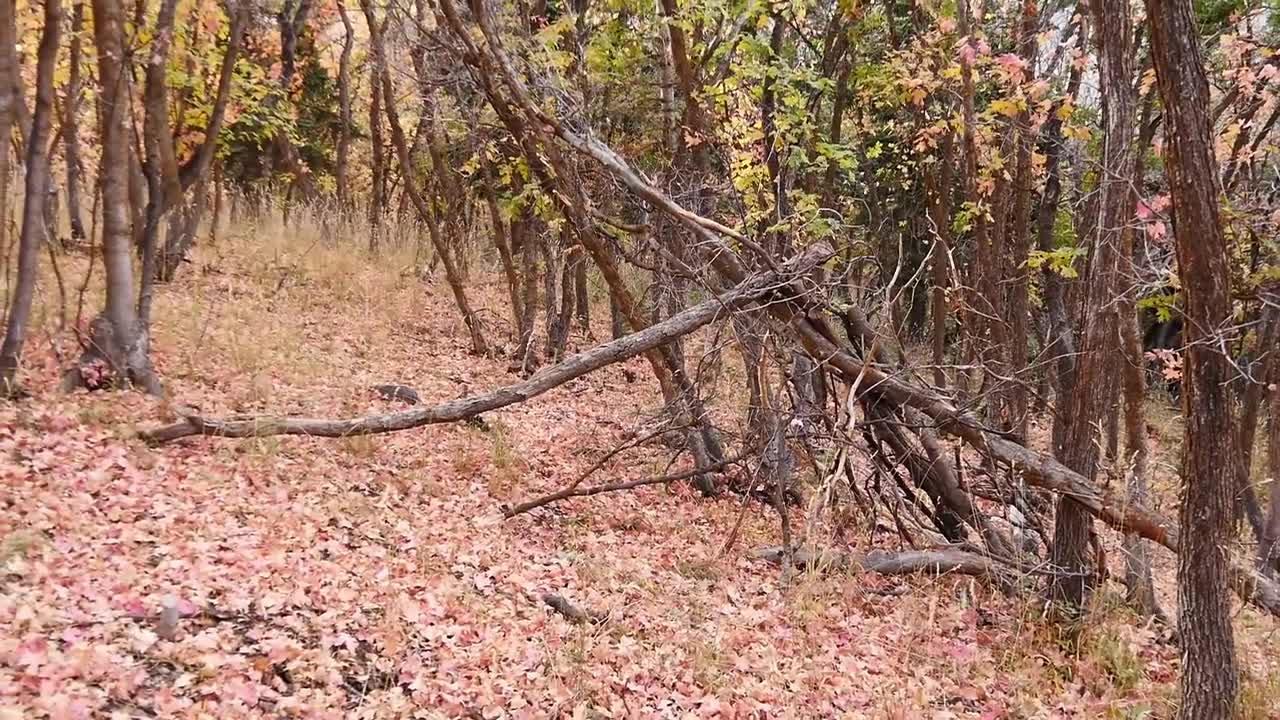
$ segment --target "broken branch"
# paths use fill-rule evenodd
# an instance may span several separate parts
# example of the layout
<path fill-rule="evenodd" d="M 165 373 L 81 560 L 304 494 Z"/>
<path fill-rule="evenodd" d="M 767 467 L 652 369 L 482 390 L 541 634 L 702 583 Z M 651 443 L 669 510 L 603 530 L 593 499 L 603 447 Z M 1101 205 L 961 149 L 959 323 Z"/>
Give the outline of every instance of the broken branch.
<path fill-rule="evenodd" d="M 741 284 L 736 288 L 672 316 L 647 328 L 574 355 L 555 365 L 544 367 L 526 380 L 474 396 L 397 412 L 346 419 L 293 418 L 270 416 L 238 416 L 211 418 L 189 413 L 182 421 L 138 432 L 141 438 L 150 443 L 163 443 L 195 435 L 242 438 L 278 435 L 301 435 L 321 437 L 341 437 L 385 433 L 428 425 L 455 422 L 530 399 L 583 375 L 659 347 L 710 323 L 732 311 L 763 299 L 787 286 L 778 273 L 765 273 Z M 801 275 L 831 255 L 830 246 L 817 246 L 796 259 L 791 265 L 789 274 Z"/>
<path fill-rule="evenodd" d="M 574 497 L 585 497 L 605 493 L 632 489 L 648 485 L 667 484 L 687 479 L 710 472 L 716 471 L 740 461 L 742 456 L 734 456 L 708 465 L 677 473 L 613 484 L 583 488 L 576 487 L 576 483 L 559 491 L 522 503 L 514 507 L 502 509 L 504 517 L 509 518 L 558 501 Z"/>

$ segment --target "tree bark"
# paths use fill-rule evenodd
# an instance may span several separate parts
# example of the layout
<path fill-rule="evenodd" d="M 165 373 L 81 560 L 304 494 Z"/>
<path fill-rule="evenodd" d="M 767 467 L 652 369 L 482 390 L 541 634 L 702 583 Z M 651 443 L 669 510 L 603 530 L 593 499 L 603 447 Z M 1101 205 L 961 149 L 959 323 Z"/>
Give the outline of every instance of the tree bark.
<path fill-rule="evenodd" d="M 48 198 L 47 187 L 50 181 L 49 139 L 53 109 L 53 75 L 56 66 L 61 29 L 61 0 L 44 0 L 43 26 L 38 51 L 35 105 L 27 148 L 23 221 L 18 250 L 17 277 L 7 315 L 7 325 L 4 338 L 0 345 L 0 396 L 12 396 L 17 392 L 16 374 L 27 331 L 37 279 L 40 244 L 46 230 L 45 204 Z M 7 157 L 8 133 L 0 137 L 6 146 L 2 151 Z M 0 16 L 0 25 L 7 20 Z M 0 172 L 7 172 L 7 168 L 0 168 Z"/>
<path fill-rule="evenodd" d="M 1219 217 L 1218 186 L 1211 124 L 1207 114 L 1209 94 L 1191 0 L 1147 0 L 1152 52 L 1165 114 L 1166 137 L 1165 164 L 1177 221 L 1174 229 L 1178 266 L 1185 299 L 1183 409 L 1185 420 L 1182 502 L 1179 515 L 1184 534 L 1179 549 L 1178 628 L 1182 649 L 1181 703 L 1177 717 L 1187 720 L 1228 720 L 1234 711 L 1238 687 L 1230 604 L 1226 591 L 1229 579 L 1227 555 L 1233 534 L 1239 434 L 1228 382 L 1232 376 L 1231 360 L 1224 354 L 1232 316 L 1228 248 Z"/>
<path fill-rule="evenodd" d="M 1266 525 L 1266 549 L 1265 564 L 1273 576 L 1280 572 L 1280 362 L 1273 362 L 1268 387 L 1269 416 L 1267 426 L 1267 470 L 1270 478 L 1268 519 Z"/>
<path fill-rule="evenodd" d="M 994 306 L 998 285 L 996 281 L 999 271 L 984 203 L 979 190 L 979 169 L 976 133 L 975 84 L 971 56 L 977 46 L 970 32 L 970 0 L 960 0 L 957 7 L 959 33 L 964 36 L 969 52 L 961 54 L 960 65 L 962 90 L 961 99 L 962 111 L 963 183 L 965 200 L 972 212 L 973 238 L 975 247 L 972 286 L 974 290 L 968 293 L 969 307 L 966 320 L 966 333 L 983 373 L 981 387 L 986 388 L 993 373 L 998 377 L 1004 375 L 1000 358 L 1003 342 L 998 310 Z"/>
<path fill-rule="evenodd" d="M 350 92 L 350 68 L 351 56 L 354 45 L 354 29 L 346 8 L 346 1 L 338 1 L 337 8 L 344 30 L 343 44 L 339 62 L 337 82 L 339 101 L 339 129 L 336 144 L 335 174 L 336 196 L 341 216 L 345 222 L 350 211 L 351 201 L 348 185 L 348 162 L 351 131 L 353 125 Z"/>
<path fill-rule="evenodd" d="M 1134 214 L 1135 202 L 1131 187 L 1133 165 L 1131 145 L 1134 123 L 1133 73 L 1131 48 L 1132 26 L 1127 0 L 1097 0 L 1092 5 L 1097 26 L 1104 129 L 1103 167 L 1099 181 L 1098 219 L 1092 241 L 1086 282 L 1086 306 L 1082 316 L 1084 324 L 1073 389 L 1067 411 L 1071 421 L 1059 460 L 1092 481 L 1097 473 L 1102 427 L 1110 401 L 1118 394 L 1118 379 L 1111 364 L 1120 331 L 1118 300 L 1122 293 L 1121 276 L 1125 231 Z M 1063 497 L 1058 502 L 1051 562 L 1069 574 L 1056 575 L 1050 587 L 1053 598 L 1077 609 L 1085 605 L 1096 577 L 1090 550 L 1093 518 L 1071 498 Z"/>
<path fill-rule="evenodd" d="M 520 337 L 523 324 L 524 310 L 518 273 L 514 261 L 509 231 L 511 224 L 504 222 L 498 206 L 492 165 L 486 158 L 482 163 L 481 174 L 482 190 L 490 218 L 491 229 L 506 281 L 512 316 L 512 337 Z"/>
<path fill-rule="evenodd" d="M 102 243 L 107 286 L 105 309 L 92 323 L 89 344 L 76 367 L 70 370 L 64 380 L 64 387 L 102 388 L 112 385 L 136 385 L 153 394 L 159 394 L 161 389 L 147 353 L 146 329 L 139 322 L 134 303 L 134 276 L 130 249 L 132 242 L 129 195 L 130 153 L 130 96 L 127 69 L 124 64 L 124 18 L 119 0 L 93 0 L 94 35 L 98 58 L 100 93 L 100 110 L 102 221 Z"/>
<path fill-rule="evenodd" d="M 169 125 L 169 105 L 167 91 L 167 66 L 173 26 L 176 16 L 176 0 L 163 0 L 157 15 L 150 55 L 145 70 L 144 111 L 144 170 L 148 189 L 145 222 L 140 243 L 141 256 L 141 286 L 138 301 L 138 318 L 143 327 L 149 327 L 151 303 L 156 273 L 157 247 L 162 219 L 169 209 L 180 201 L 182 194 L 175 149 Z"/>
<path fill-rule="evenodd" d="M 946 334 L 948 312 L 947 289 L 950 284 L 951 260 L 951 199 L 954 156 L 954 134 L 947 130 L 942 141 L 942 155 L 939 172 L 925 172 L 925 181 L 930 229 L 934 237 L 934 244 L 931 255 L 932 302 L 931 316 L 932 322 L 932 349 L 933 381 L 936 388 L 945 389 L 947 385 L 946 364 Z"/>
<path fill-rule="evenodd" d="M 82 63 L 83 2 L 78 0 L 73 4 L 71 26 L 71 37 L 69 49 L 69 74 L 64 101 L 64 114 L 62 135 L 66 170 L 66 182 L 67 210 L 72 240 L 78 244 L 86 240 L 85 226 L 82 217 L 82 203 L 81 175 L 84 171 L 80 148 L 79 116 L 82 98 Z"/>
<path fill-rule="evenodd" d="M 0 247 L 7 247 L 10 190 L 9 186 L 11 171 L 11 148 L 18 106 L 21 102 L 16 81 L 18 69 L 17 52 L 16 7 L 14 2 L 0 2 Z"/>
<path fill-rule="evenodd" d="M 521 304 L 523 311 L 520 320 L 517 351 L 518 369 L 521 375 L 531 374 L 538 364 L 533 342 L 534 326 L 534 316 L 536 312 L 538 293 L 537 288 L 538 270 L 536 254 L 536 241 L 531 235 L 530 226 L 533 221 L 529 216 L 528 210 L 521 208 L 521 214 L 512 225 L 512 243 L 519 248 L 521 260 L 521 279 L 522 283 Z"/>
<path fill-rule="evenodd" d="M 382 230 L 383 209 L 386 193 L 387 177 L 384 143 L 382 132 L 382 108 L 383 94 L 381 89 L 382 59 L 381 51 L 375 47 L 370 48 L 370 90 L 371 100 L 369 112 L 369 130 L 371 149 L 371 184 L 368 209 L 369 233 L 368 247 L 371 253 L 377 251 Z M 375 21 L 370 20 L 370 33 L 379 28 Z"/>
<path fill-rule="evenodd" d="M 1034 182 L 1031 160 L 1034 138 L 1029 109 L 1024 109 L 1017 115 L 1015 137 L 1016 151 L 1011 222 L 1008 235 L 1006 266 L 1011 276 L 1007 281 L 1008 289 L 1004 315 L 1008 330 L 1007 344 L 1008 370 L 1011 382 L 1004 394 L 1004 413 L 1011 424 L 1010 428 L 1018 438 L 1026 438 L 1029 406 L 1027 341 L 1028 337 L 1027 322 L 1029 315 L 1028 270 L 1024 265 L 1031 247 L 1031 198 Z M 1035 0 L 1022 0 L 1022 24 L 1019 33 L 1019 54 L 1026 65 L 1027 78 L 1035 78 L 1039 16 Z"/>
<path fill-rule="evenodd" d="M 1055 399 L 1051 435 L 1052 448 L 1056 454 L 1064 449 L 1071 417 L 1061 410 L 1066 404 L 1073 385 L 1075 362 L 1075 340 L 1067 313 L 1066 288 L 1063 277 L 1047 266 L 1041 273 L 1044 300 L 1045 336 L 1044 354 L 1049 365 Z M 1045 183 L 1037 213 L 1037 248 L 1047 253 L 1054 249 L 1054 234 L 1062 190 L 1062 155 L 1064 149 L 1063 120 L 1057 116 L 1062 104 L 1054 103 L 1045 130 Z M 1065 96 L 1072 99 L 1078 94 L 1083 72 L 1074 64 L 1070 72 Z M 1087 18 L 1080 15 L 1079 34 L 1082 45 L 1088 42 Z"/>

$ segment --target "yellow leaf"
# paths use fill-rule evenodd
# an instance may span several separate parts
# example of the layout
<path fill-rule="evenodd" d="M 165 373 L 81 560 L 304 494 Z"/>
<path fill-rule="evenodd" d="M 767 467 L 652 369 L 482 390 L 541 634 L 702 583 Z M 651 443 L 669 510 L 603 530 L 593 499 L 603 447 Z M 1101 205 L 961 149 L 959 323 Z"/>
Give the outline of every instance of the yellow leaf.
<path fill-rule="evenodd" d="M 1018 114 L 1019 110 L 1017 104 L 1013 101 L 1005 99 L 999 99 L 994 101 L 990 105 L 990 109 L 996 113 L 1008 117 L 1012 117 Z"/>

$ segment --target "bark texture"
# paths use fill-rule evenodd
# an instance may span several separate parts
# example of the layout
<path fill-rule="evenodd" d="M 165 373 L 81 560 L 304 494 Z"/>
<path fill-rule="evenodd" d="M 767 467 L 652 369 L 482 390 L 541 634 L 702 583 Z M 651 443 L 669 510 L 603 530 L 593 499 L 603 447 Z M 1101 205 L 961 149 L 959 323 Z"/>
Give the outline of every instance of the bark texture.
<path fill-rule="evenodd" d="M 1178 623 L 1182 659 L 1181 702 L 1178 717 L 1184 720 L 1228 720 L 1235 709 L 1238 684 L 1229 598 L 1229 544 L 1233 534 L 1239 434 L 1228 382 L 1233 376 L 1231 361 L 1225 354 L 1232 315 L 1227 247 L 1219 216 L 1217 176 L 1209 114 L 1209 93 L 1191 0 L 1150 0 L 1147 4 L 1154 62 L 1165 113 L 1166 137 L 1165 163 L 1176 220 L 1175 233 L 1178 267 L 1185 300 L 1183 410 L 1186 420 L 1180 522 L 1184 534 L 1179 548 Z"/>

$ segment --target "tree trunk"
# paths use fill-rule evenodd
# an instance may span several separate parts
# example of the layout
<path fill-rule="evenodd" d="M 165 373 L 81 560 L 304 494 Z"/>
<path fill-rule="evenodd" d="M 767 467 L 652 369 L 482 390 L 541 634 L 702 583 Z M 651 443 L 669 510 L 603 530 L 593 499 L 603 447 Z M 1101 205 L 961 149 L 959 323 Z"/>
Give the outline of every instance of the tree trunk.
<path fill-rule="evenodd" d="M 1148 505 L 1148 491 L 1149 463 L 1145 406 L 1146 398 L 1145 365 L 1131 293 L 1127 293 L 1120 322 L 1123 357 L 1122 368 L 1125 413 L 1124 417 L 1125 445 L 1128 462 L 1127 486 L 1129 502 L 1144 507 Z M 1156 600 L 1151 572 L 1148 543 L 1135 534 L 1125 534 L 1123 543 L 1127 600 L 1136 611 L 1147 616 L 1162 615 Z"/>
<path fill-rule="evenodd" d="M 277 17 L 281 49 L 281 71 L 279 82 L 283 99 L 289 99 L 296 67 L 298 40 L 305 29 L 311 6 L 311 0 L 284 0 Z M 314 190 L 310 176 L 288 134 L 276 133 L 273 139 L 274 165 L 291 175 L 288 189 L 281 202 L 286 226 L 293 196 L 310 197 Z"/>
<path fill-rule="evenodd" d="M 242 3 L 231 13 L 227 46 L 220 64 L 219 77 L 213 107 L 205 131 L 205 138 L 186 163 L 178 169 L 177 180 L 180 189 L 164 212 L 170 211 L 186 197 L 188 215 L 183 222 L 170 226 L 183 228 L 181 232 L 167 234 L 163 245 L 158 248 L 154 273 L 143 277 L 144 285 L 157 281 L 171 282 L 194 242 L 196 229 L 204 206 L 203 192 L 213 165 L 218 136 L 224 123 L 236 63 L 249 20 L 249 3 Z M 156 137 L 159 142 L 172 143 L 172 132 Z"/>
<path fill-rule="evenodd" d="M 337 7 L 344 30 L 343 44 L 339 62 L 337 83 L 339 99 L 339 129 L 336 144 L 335 174 L 336 195 L 340 216 L 345 224 L 350 209 L 351 201 L 348 185 L 348 161 L 351 132 L 353 125 L 350 92 L 350 68 L 351 56 L 354 44 L 354 29 L 344 1 L 339 1 Z"/>
<path fill-rule="evenodd" d="M 580 252 L 575 255 L 574 270 L 574 292 L 576 300 L 576 316 L 583 334 L 590 338 L 592 335 L 590 327 L 590 312 L 588 286 L 587 265 L 585 256 Z"/>
<path fill-rule="evenodd" d="M 79 140 L 79 115 L 82 97 L 82 63 L 83 2 L 78 0 L 73 4 L 71 26 L 71 38 L 69 50 L 69 77 L 65 92 L 62 136 L 65 154 L 67 211 L 72 242 L 83 243 L 87 238 L 82 217 L 82 204 L 81 175 L 83 171 Z"/>
<path fill-rule="evenodd" d="M 1007 347 L 1008 371 L 1013 383 L 1006 389 L 1004 412 L 1016 437 L 1022 440 L 1026 439 L 1029 406 L 1027 340 L 1028 336 L 1027 321 L 1029 315 L 1028 270 L 1024 265 L 1030 251 L 1031 199 L 1034 182 L 1031 160 L 1034 138 L 1029 110 L 1023 109 L 1016 118 L 1016 152 L 1011 223 L 1008 234 L 1006 266 L 1010 275 L 1004 315 L 1008 328 Z M 1019 54 L 1027 66 L 1027 77 L 1033 79 L 1036 73 L 1038 14 L 1035 0 L 1023 0 Z"/>
<path fill-rule="evenodd" d="M 17 41 L 15 2 L 0 2 L 0 247 L 7 247 L 10 191 L 9 185 L 11 173 L 10 151 L 18 106 L 20 102 L 16 80 L 18 69 L 16 49 Z"/>
<path fill-rule="evenodd" d="M 371 253 L 378 250 L 386 190 L 386 164 L 382 132 L 381 105 L 383 99 L 380 80 L 381 74 L 381 53 L 376 49 L 371 49 L 370 68 L 370 88 L 371 102 L 369 112 L 369 131 L 371 147 L 371 184 L 368 209 L 369 233 L 368 246 Z M 375 23 L 371 28 L 378 28 Z"/>
<path fill-rule="evenodd" d="M 558 301 L 557 284 L 562 264 L 560 251 L 554 247 L 551 234 L 547 233 L 543 236 L 539 245 L 542 257 L 543 271 L 544 320 L 545 336 L 544 357 L 554 362 L 561 337 L 560 317 Z M 567 230 L 561 230 L 561 236 L 567 235 Z"/>
<path fill-rule="evenodd" d="M 489 351 L 480 322 L 470 306 L 461 277 L 452 256 L 440 235 L 439 220 L 416 186 L 411 159 L 408 153 L 408 143 L 399 119 L 394 100 L 395 97 L 390 74 L 386 69 L 382 31 L 376 20 L 371 0 L 361 0 L 361 5 L 371 31 L 371 45 L 377 58 L 374 65 L 381 70 L 378 74 L 385 111 L 394 149 L 400 166 L 403 187 L 423 220 L 428 223 L 432 241 L 445 270 L 447 281 L 471 338 L 472 352 L 477 355 L 487 355 Z"/>
<path fill-rule="evenodd" d="M 537 306 L 537 282 L 538 274 L 535 241 L 530 232 L 531 220 L 527 209 L 522 209 L 520 217 L 512 224 L 512 241 L 520 253 L 522 270 L 521 275 L 522 288 L 521 301 L 522 312 L 518 329 L 519 338 L 516 355 L 519 373 L 525 375 L 531 374 L 538 364 L 534 350 L 534 317 Z"/>
<path fill-rule="evenodd" d="M 1063 452 L 1071 417 L 1063 411 L 1074 384 L 1075 354 L 1075 340 L 1067 313 L 1066 288 L 1063 277 L 1047 266 L 1042 273 L 1046 341 L 1044 351 L 1049 364 L 1055 399 L 1051 435 L 1051 446 L 1055 454 Z M 1061 106 L 1055 104 L 1044 132 L 1047 147 L 1045 154 L 1046 179 L 1037 216 L 1037 248 L 1043 252 L 1053 251 L 1056 220 L 1062 192 L 1062 154 L 1064 149 L 1063 122 L 1056 112 Z M 1078 93 L 1083 73 L 1077 66 L 1072 67 L 1065 96 L 1072 99 Z M 1082 45 L 1088 43 L 1088 28 L 1086 18 L 1081 17 L 1079 33 Z"/>
<path fill-rule="evenodd" d="M 1135 116 L 1131 46 L 1132 26 L 1127 0 L 1099 0 L 1092 5 L 1098 33 L 1104 131 L 1103 165 L 1099 182 L 1098 221 L 1091 242 L 1090 260 L 1085 281 L 1086 303 L 1082 317 L 1084 325 L 1068 411 L 1071 421 L 1059 460 L 1091 481 L 1097 473 L 1101 426 L 1105 421 L 1109 403 L 1118 393 L 1118 380 L 1112 362 L 1120 328 L 1117 300 L 1123 292 L 1121 275 L 1125 231 L 1134 214 L 1135 202 L 1131 186 L 1133 166 L 1131 143 Z M 1084 606 L 1095 581 L 1096 566 L 1089 554 L 1093 519 L 1075 500 L 1065 496 L 1058 501 L 1051 562 L 1068 573 L 1053 577 L 1050 594 L 1057 600 L 1076 608 Z"/>
<path fill-rule="evenodd" d="M 482 164 L 482 190 L 490 218 L 491 230 L 507 284 L 509 301 L 511 306 L 512 322 L 512 337 L 519 336 L 522 328 L 524 311 L 518 274 L 514 261 L 507 223 L 503 221 L 497 202 L 497 198 L 494 185 L 495 181 L 491 164 L 486 159 Z"/>
<path fill-rule="evenodd" d="M 144 107 L 144 171 L 148 188 L 145 221 L 141 242 L 141 286 L 138 301 L 138 318 L 143 327 L 149 327 L 151 303 L 156 275 L 157 247 L 163 217 L 182 198 L 182 191 L 172 136 L 169 126 L 169 105 L 167 93 L 167 64 L 176 12 L 177 0 L 162 0 L 153 33 L 153 41 L 145 72 Z"/>
<path fill-rule="evenodd" d="M 932 296 L 932 357 L 934 385 L 941 390 L 947 387 L 946 362 L 946 332 L 948 312 L 947 289 L 950 284 L 951 256 L 951 191 L 955 145 L 953 133 L 948 132 L 943 136 L 941 166 L 938 173 L 925 172 L 925 181 L 929 222 L 934 238 L 934 244 L 931 256 Z"/>
<path fill-rule="evenodd" d="M 101 143 L 102 241 L 106 280 L 106 302 L 104 310 L 92 323 L 89 344 L 76 367 L 70 370 L 64 380 L 64 388 L 87 387 L 91 389 L 134 384 L 153 394 L 159 394 L 161 389 L 147 353 L 146 328 L 139 323 L 134 304 L 134 280 L 130 249 L 133 235 L 130 227 L 129 174 L 130 95 L 127 69 L 124 65 L 124 19 L 119 0 L 93 0 L 94 35 L 98 58 L 101 115 L 100 124 Z"/>
<path fill-rule="evenodd" d="M 1268 383 L 1269 407 L 1269 414 L 1267 426 L 1267 471 L 1270 478 L 1268 519 L 1266 525 L 1266 565 L 1272 574 L 1280 573 L 1280 362 L 1273 362 Z"/>
<path fill-rule="evenodd" d="M 35 105 L 27 148 L 23 221 L 19 244 L 17 278 L 8 312 L 6 333 L 0 347 L 0 397 L 17 394 L 16 374 L 26 335 L 37 279 L 40 244 L 46 230 L 45 203 L 48 199 L 47 186 L 50 181 L 49 139 L 53 109 L 53 76 L 56 65 L 61 27 L 61 0 L 44 0 L 43 26 L 38 51 Z M 8 134 L 5 132 L 3 153 L 7 156 Z M 8 20 L 0 17 L 0 24 Z"/>
<path fill-rule="evenodd" d="M 1232 376 L 1231 360 L 1219 352 L 1220 333 L 1233 326 L 1227 244 L 1219 218 L 1217 176 L 1211 125 L 1207 113 L 1209 94 L 1191 0 L 1150 0 L 1147 4 L 1153 57 L 1165 114 L 1166 137 L 1165 164 L 1177 220 L 1174 230 L 1179 273 L 1185 300 L 1183 414 L 1186 420 L 1183 469 L 1184 484 L 1179 515 L 1184 532 L 1179 548 L 1178 629 L 1182 647 L 1181 703 L 1177 717 L 1187 720 L 1228 720 L 1234 711 L 1238 686 L 1231 620 L 1227 556 L 1233 534 L 1239 434 L 1228 382 Z"/>
<path fill-rule="evenodd" d="M 976 125 L 974 70 L 970 59 L 975 51 L 975 40 L 970 34 L 970 0 L 961 0 L 958 5 L 959 30 L 968 46 L 968 52 L 961 52 L 960 65 L 962 84 L 962 139 L 964 166 L 963 180 L 965 199 L 975 211 L 973 219 L 973 239 L 975 247 L 972 286 L 975 290 L 968 293 L 969 308 L 966 320 L 966 334 L 972 346 L 972 353 L 982 369 L 983 375 L 981 387 L 987 387 L 990 374 L 1003 375 L 999 356 L 1002 345 L 1000 323 L 993 319 L 1001 316 L 994 307 L 998 270 L 986 214 L 981 209 L 986 207 L 979 190 L 979 170 Z"/>

